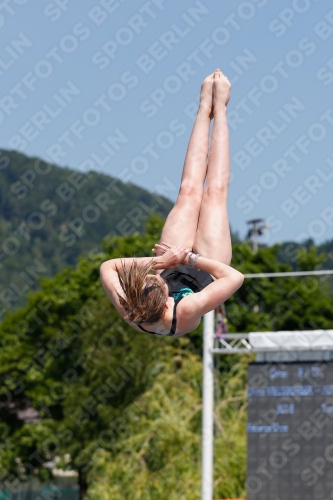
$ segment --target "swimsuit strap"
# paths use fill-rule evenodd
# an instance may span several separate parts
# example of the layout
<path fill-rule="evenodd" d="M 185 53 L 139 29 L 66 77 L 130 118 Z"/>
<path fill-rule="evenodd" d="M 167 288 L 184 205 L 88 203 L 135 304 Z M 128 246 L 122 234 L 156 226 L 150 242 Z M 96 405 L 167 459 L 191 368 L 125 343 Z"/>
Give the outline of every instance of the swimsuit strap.
<path fill-rule="evenodd" d="M 148 331 L 138 324 L 137 325 L 142 331 L 153 334 L 165 336 L 172 336 L 174 335 L 176 331 L 177 321 L 176 312 L 176 308 L 178 304 L 182 297 L 179 299 L 174 301 L 173 315 L 171 328 L 169 333 L 167 334 L 161 334 L 154 332 L 152 332 Z"/>
<path fill-rule="evenodd" d="M 179 299 L 174 301 L 173 316 L 171 328 L 169 334 L 168 332 L 168 336 L 172 336 L 175 334 L 176 330 L 177 323 L 176 312 L 176 308 L 178 304 L 182 297 Z"/>
<path fill-rule="evenodd" d="M 169 334 L 162 334 L 145 330 L 140 324 L 136 325 L 143 331 L 152 334 L 167 336 L 171 336 L 175 335 L 177 323 L 176 308 L 179 302 L 184 296 L 201 291 L 207 286 L 214 281 L 210 274 L 209 274 L 204 271 L 200 271 L 196 268 L 184 265 L 180 265 L 174 269 L 165 270 L 161 273 L 161 277 L 165 279 L 167 283 L 169 292 L 169 296 L 173 296 L 175 303 L 174 302 L 173 316 L 171 328 Z"/>
<path fill-rule="evenodd" d="M 137 324 L 137 325 L 142 331 L 153 334 L 157 334 L 154 332 L 149 332 L 143 328 L 140 324 Z"/>

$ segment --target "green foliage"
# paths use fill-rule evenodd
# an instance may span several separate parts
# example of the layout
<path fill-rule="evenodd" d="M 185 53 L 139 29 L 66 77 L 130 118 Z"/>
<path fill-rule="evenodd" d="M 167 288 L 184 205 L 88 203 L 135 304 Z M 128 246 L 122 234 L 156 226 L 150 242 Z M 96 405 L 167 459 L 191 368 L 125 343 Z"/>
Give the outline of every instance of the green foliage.
<path fill-rule="evenodd" d="M 300 254 L 305 251 L 306 254 L 311 248 L 316 248 L 312 239 L 305 240 L 301 243 L 289 242 L 285 242 L 278 246 L 277 258 L 279 262 L 288 264 L 292 266 L 293 270 L 300 269 Z M 317 249 L 317 253 L 323 255 L 324 259 L 320 258 L 317 264 L 319 269 L 333 269 L 333 240 L 331 240 L 318 246 Z M 310 268 L 314 270 L 314 267 Z"/>
<path fill-rule="evenodd" d="M 326 276 L 305 276 L 301 277 L 248 279 L 237 293 L 229 299 L 226 306 L 231 330 L 240 332 L 259 331 L 326 329 L 331 328 L 333 317 L 333 305 L 330 296 L 328 283 L 332 280 Z M 293 270 L 288 264 L 282 264 L 277 261 L 278 245 L 265 249 L 261 249 L 255 255 L 249 246 L 243 244 L 234 246 L 232 265 L 244 273 L 280 272 Z M 313 269 L 326 257 L 318 254 L 314 246 L 308 250 L 302 250 L 298 252 L 297 257 L 298 269 L 305 270 Z"/>
<path fill-rule="evenodd" d="M 108 258 L 149 255 L 159 236 L 164 220 L 153 214 L 147 221 L 144 235 L 136 233 L 124 237 L 113 235 L 103 241 L 104 253 L 92 253 L 79 259 L 75 269 L 68 267 L 54 277 L 41 279 L 41 290 L 30 294 L 27 306 L 7 316 L 0 328 L 0 428 L 2 439 L 0 450 L 0 471 L 3 482 L 7 477 L 30 478 L 36 475 L 45 480 L 51 474 L 45 463 L 57 459 L 57 466 L 78 471 L 82 493 L 87 489 L 87 500 L 150 499 L 192 499 L 200 498 L 201 450 L 201 326 L 196 332 L 178 339 L 155 337 L 131 329 L 119 316 L 102 289 L 99 278 L 99 265 Z M 294 330 L 308 328 L 330 328 L 333 320 L 333 305 L 324 279 L 307 278 L 274 278 L 246 281 L 239 291 L 227 301 L 226 307 L 230 331 Z M 246 414 L 246 368 L 249 358 L 227 357 L 219 359 L 215 369 L 215 497 L 244 497 L 246 450 L 245 430 Z M 289 270 L 292 266 L 277 262 L 278 246 L 261 250 L 255 255 L 247 244 L 236 244 L 234 248 L 233 266 L 245 273 Z M 317 265 L 325 258 L 310 248 L 298 254 L 299 266 L 305 270 Z M 27 417 L 34 411 L 32 421 Z"/>
<path fill-rule="evenodd" d="M 299 270 L 306 271 L 311 271 L 316 269 L 320 269 L 322 264 L 326 261 L 326 256 L 324 253 L 318 254 L 318 249 L 313 245 L 307 250 L 303 248 L 297 252 L 297 262 Z"/>
<path fill-rule="evenodd" d="M 167 349 L 161 372 L 155 376 L 152 387 L 126 409 L 127 424 L 113 449 L 109 451 L 99 449 L 95 452 L 93 466 L 89 474 L 90 487 L 88 493 L 88 500 L 124 500 L 128 498 L 150 500 L 161 499 L 180 500 L 199 500 L 201 496 L 201 391 L 202 365 L 200 357 L 179 349 Z M 238 367 L 221 382 L 221 388 L 225 394 L 225 399 L 216 405 L 215 416 L 216 428 L 215 451 L 215 495 L 221 497 L 239 496 L 244 495 L 245 471 L 245 409 L 246 405 L 244 368 L 246 364 L 243 359 Z M 182 342 L 186 348 L 187 342 L 184 338 Z"/>
<path fill-rule="evenodd" d="M 7 309 L 22 306 L 26 303 L 26 290 L 34 290 L 38 288 L 38 279 L 27 270 L 35 258 L 41 263 L 39 276 L 51 276 L 70 265 L 76 265 L 77 258 L 99 248 L 103 238 L 110 234 L 122 236 L 137 232 L 143 234 L 146 219 L 154 211 L 165 219 L 173 204 L 164 197 L 153 195 L 144 189 L 97 172 L 81 172 L 55 166 L 35 158 L 30 158 L 17 152 L 3 150 L 0 177 L 0 238 L 6 249 L 3 254 L 0 278 L 0 291 L 13 282 L 15 292 L 10 288 L 12 297 L 10 301 L 0 303 Z M 22 272 L 28 274 L 28 279 L 22 278 Z"/>

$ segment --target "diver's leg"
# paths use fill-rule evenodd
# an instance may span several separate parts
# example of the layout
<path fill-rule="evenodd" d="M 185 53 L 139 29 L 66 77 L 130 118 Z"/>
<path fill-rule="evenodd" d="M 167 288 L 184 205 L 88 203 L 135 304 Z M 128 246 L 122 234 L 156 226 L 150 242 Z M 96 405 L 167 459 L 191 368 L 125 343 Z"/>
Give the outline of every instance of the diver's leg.
<path fill-rule="evenodd" d="M 165 223 L 160 240 L 170 244 L 192 248 L 197 228 L 200 208 L 203 192 L 203 186 L 207 171 L 207 162 L 210 124 L 210 118 L 212 111 L 212 105 L 213 73 L 206 78 L 201 86 L 200 103 L 196 119 L 194 124 L 185 159 L 179 193 L 175 204 L 168 216 Z"/>
<path fill-rule="evenodd" d="M 206 257 L 214 259 L 229 265 L 231 260 L 232 254 L 230 231 L 227 209 L 227 200 L 230 175 L 229 135 L 226 114 L 226 107 L 230 97 L 230 84 L 226 77 L 219 71 L 214 73 L 213 98 L 214 121 L 209 154 L 206 185 L 204 190 L 200 212 L 198 226 L 193 247 L 193 251 L 201 254 Z"/>

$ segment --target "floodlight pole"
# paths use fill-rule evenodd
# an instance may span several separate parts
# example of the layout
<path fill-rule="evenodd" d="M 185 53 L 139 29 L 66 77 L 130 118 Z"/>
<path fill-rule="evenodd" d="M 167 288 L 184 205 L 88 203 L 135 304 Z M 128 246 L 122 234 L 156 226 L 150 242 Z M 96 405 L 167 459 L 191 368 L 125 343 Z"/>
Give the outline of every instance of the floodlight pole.
<path fill-rule="evenodd" d="M 214 345 L 214 310 L 204 314 L 203 349 L 203 389 L 202 418 L 202 500 L 212 500 L 213 496 L 213 422 L 214 400 L 214 378 L 213 374 L 214 364 L 213 366 L 214 355 L 213 351 Z"/>

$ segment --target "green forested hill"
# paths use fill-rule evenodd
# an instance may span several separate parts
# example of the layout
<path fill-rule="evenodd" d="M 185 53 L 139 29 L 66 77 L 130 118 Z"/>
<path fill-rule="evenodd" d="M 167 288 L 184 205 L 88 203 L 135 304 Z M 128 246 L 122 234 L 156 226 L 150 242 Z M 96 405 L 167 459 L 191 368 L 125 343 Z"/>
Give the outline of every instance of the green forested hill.
<path fill-rule="evenodd" d="M 130 183 L 125 184 L 119 180 L 97 172 L 81 172 L 49 164 L 37 158 L 30 158 L 17 152 L 3 150 L 0 155 L 0 318 L 3 313 L 25 305 L 27 293 L 38 288 L 38 277 L 43 276 L 53 276 L 62 269 L 67 266 L 76 264 L 78 256 L 98 251 L 102 240 L 108 235 L 127 236 L 136 232 L 142 233 L 146 219 L 153 211 L 165 218 L 172 207 L 172 202 L 163 196 L 158 196 Z M 314 243 L 310 240 L 302 245 L 291 242 L 282 244 L 276 257 L 279 262 L 289 264 L 296 270 L 296 254 L 301 247 L 309 248 Z M 318 251 L 324 251 L 326 256 L 322 266 L 326 268 L 333 268 L 333 240 L 319 247 Z M 236 233 L 231 235 L 234 243 L 241 241 Z M 164 193 L 168 195 L 168 184 Z"/>
<path fill-rule="evenodd" d="M 1 151 L 0 161 L 0 306 L 5 311 L 24 304 L 27 293 L 37 287 L 38 276 L 53 276 L 64 267 L 75 264 L 78 256 L 97 251 L 103 238 L 108 234 L 125 236 L 136 231 L 141 233 L 148 215 L 153 211 L 165 217 L 173 205 L 167 198 L 153 194 L 132 184 L 126 184 L 109 176 L 94 172 L 80 172 L 46 163 L 37 158 L 31 158 L 14 151 Z"/>

